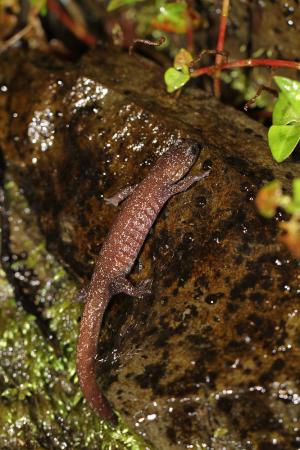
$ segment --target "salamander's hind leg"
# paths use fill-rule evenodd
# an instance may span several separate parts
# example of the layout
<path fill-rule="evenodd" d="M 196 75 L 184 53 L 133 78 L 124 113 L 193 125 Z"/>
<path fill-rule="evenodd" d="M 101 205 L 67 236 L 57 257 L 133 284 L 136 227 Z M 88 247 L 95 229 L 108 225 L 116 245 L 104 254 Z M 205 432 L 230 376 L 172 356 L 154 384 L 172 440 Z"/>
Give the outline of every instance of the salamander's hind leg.
<path fill-rule="evenodd" d="M 146 279 L 140 282 L 136 285 L 134 285 L 128 280 L 124 277 L 118 277 L 113 281 L 111 286 L 114 294 L 119 293 L 124 293 L 128 295 L 140 298 L 144 297 L 145 295 L 149 295 L 151 292 L 152 283 L 152 279 Z"/>
<path fill-rule="evenodd" d="M 184 178 L 175 184 L 168 186 L 168 191 L 170 195 L 171 196 L 181 192 L 183 192 L 190 188 L 193 184 L 209 175 L 208 171 L 202 174 L 196 175 L 189 175 Z"/>
<path fill-rule="evenodd" d="M 79 292 L 74 298 L 74 302 L 79 303 L 86 303 L 88 291 L 88 287 L 83 287 Z"/>

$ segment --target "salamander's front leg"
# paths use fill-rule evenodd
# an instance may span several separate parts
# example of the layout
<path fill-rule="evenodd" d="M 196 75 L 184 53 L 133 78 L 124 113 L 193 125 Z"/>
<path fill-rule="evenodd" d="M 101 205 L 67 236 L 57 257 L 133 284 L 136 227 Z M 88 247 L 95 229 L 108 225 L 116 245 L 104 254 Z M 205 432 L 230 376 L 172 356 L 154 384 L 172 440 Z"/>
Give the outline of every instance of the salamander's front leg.
<path fill-rule="evenodd" d="M 130 196 L 135 189 L 137 185 L 136 183 L 135 185 L 131 185 L 126 187 L 117 193 L 113 196 L 109 198 L 104 198 L 104 201 L 115 206 L 117 206 L 129 196 Z"/>
<path fill-rule="evenodd" d="M 146 279 L 140 282 L 136 285 L 135 286 L 128 280 L 124 277 L 118 277 L 113 281 L 111 285 L 111 289 L 113 290 L 113 294 L 122 293 L 124 293 L 128 295 L 136 297 L 141 298 L 151 293 L 152 279 Z"/>
<path fill-rule="evenodd" d="M 184 178 L 175 184 L 168 186 L 168 191 L 170 196 L 172 196 L 178 193 L 183 192 L 190 188 L 193 184 L 205 178 L 209 175 L 208 171 L 202 174 L 196 175 L 189 175 Z"/>

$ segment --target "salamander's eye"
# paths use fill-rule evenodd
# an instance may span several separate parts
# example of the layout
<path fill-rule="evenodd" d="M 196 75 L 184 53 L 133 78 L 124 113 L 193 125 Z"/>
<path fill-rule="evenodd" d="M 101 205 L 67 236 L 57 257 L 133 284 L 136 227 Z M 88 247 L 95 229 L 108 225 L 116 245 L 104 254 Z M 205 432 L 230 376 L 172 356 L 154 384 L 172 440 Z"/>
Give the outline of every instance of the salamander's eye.
<path fill-rule="evenodd" d="M 189 150 L 191 155 L 195 156 L 198 155 L 198 154 L 202 148 L 202 145 L 195 141 L 193 141 L 190 145 Z"/>

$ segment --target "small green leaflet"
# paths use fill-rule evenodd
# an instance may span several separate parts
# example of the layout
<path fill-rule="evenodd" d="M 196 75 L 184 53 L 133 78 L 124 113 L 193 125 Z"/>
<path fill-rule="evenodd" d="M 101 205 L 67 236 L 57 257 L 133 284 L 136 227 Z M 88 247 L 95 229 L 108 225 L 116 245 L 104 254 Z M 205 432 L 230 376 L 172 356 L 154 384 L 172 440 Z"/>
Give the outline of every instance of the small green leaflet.
<path fill-rule="evenodd" d="M 164 77 L 167 88 L 168 93 L 171 93 L 179 89 L 183 86 L 188 82 L 190 78 L 190 74 L 187 66 L 183 66 L 182 70 L 178 70 L 173 67 L 169 68 L 165 73 Z"/>
<path fill-rule="evenodd" d="M 281 91 L 273 109 L 273 117 L 272 115 L 273 125 L 269 128 L 268 139 L 269 145 L 274 159 L 278 162 L 282 162 L 289 157 L 299 142 L 300 140 L 300 82 L 283 77 L 276 76 L 274 78 Z"/>
<path fill-rule="evenodd" d="M 174 67 L 169 68 L 165 73 L 164 77 L 168 92 L 171 93 L 179 89 L 185 85 L 190 79 L 189 63 L 193 60 L 192 55 L 186 50 L 181 48 L 175 57 L 174 62 Z"/>

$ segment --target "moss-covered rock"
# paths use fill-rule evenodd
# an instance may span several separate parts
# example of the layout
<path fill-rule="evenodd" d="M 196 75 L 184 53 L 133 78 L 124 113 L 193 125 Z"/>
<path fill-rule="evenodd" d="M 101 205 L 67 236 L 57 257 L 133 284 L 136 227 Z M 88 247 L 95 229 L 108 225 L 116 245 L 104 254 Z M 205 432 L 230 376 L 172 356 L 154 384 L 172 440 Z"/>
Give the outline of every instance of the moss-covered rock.
<path fill-rule="evenodd" d="M 78 386 L 75 368 L 75 350 L 81 306 L 75 299 L 77 292 L 75 284 L 62 267 L 45 248 L 45 243 L 37 228 L 32 212 L 16 185 L 11 181 L 6 184 L 6 192 L 10 199 L 11 244 L 13 259 L 12 267 L 15 271 L 15 276 L 24 278 L 24 290 L 32 285 L 39 287 L 32 301 L 43 309 L 43 318 L 50 323 L 50 333 L 47 339 L 40 329 L 35 317 L 25 312 L 21 304 L 15 297 L 13 289 L 6 280 L 4 271 L 0 270 L 0 393 L 0 450 L 82 449 L 95 450 L 129 449 L 134 450 L 145 448 L 142 442 L 133 436 L 124 424 L 113 430 L 97 418 L 84 403 Z M 57 341 L 58 345 L 51 344 L 51 337 Z"/>
<path fill-rule="evenodd" d="M 296 425 L 299 414 L 299 288 L 300 266 L 278 242 L 278 223 L 282 218 L 281 212 L 270 222 L 258 216 L 254 203 L 257 188 L 276 177 L 289 187 L 291 177 L 300 175 L 300 162 L 289 160 L 278 166 L 272 159 L 267 145 L 265 128 L 199 90 L 186 88 L 179 99 L 166 95 L 161 70 L 146 60 L 106 48 L 100 48 L 77 63 L 64 64 L 43 55 L 23 55 L 13 78 L 6 76 L 7 66 L 3 65 L 2 82 L 7 84 L 0 142 L 12 172 L 23 188 L 38 218 L 49 248 L 71 272 L 85 280 L 90 276 L 96 256 L 117 213 L 104 199 L 128 184 L 140 181 L 159 155 L 180 137 L 193 137 L 204 147 L 192 173 L 211 168 L 209 177 L 186 192 L 171 199 L 162 212 L 147 239 L 132 274 L 134 281 L 149 277 L 154 279 L 152 296 L 141 300 L 117 296 L 112 300 L 99 341 L 99 380 L 109 400 L 130 426 L 138 431 L 158 450 L 189 448 L 266 449 L 274 445 L 285 450 L 295 448 L 299 437 Z M 71 325 L 72 338 L 60 322 L 60 315 L 69 314 L 69 308 L 64 302 L 59 310 L 52 303 L 49 308 L 56 333 L 65 332 L 64 339 L 75 339 L 77 328 Z M 64 379 L 68 387 L 74 370 L 74 352 L 68 358 L 70 374 Z M 91 418 L 86 435 L 98 427 L 96 418 Z M 55 402 L 53 410 L 60 411 L 60 404 Z M 73 324 L 72 316 L 64 321 Z M 86 420 L 87 410 L 81 416 Z"/>

